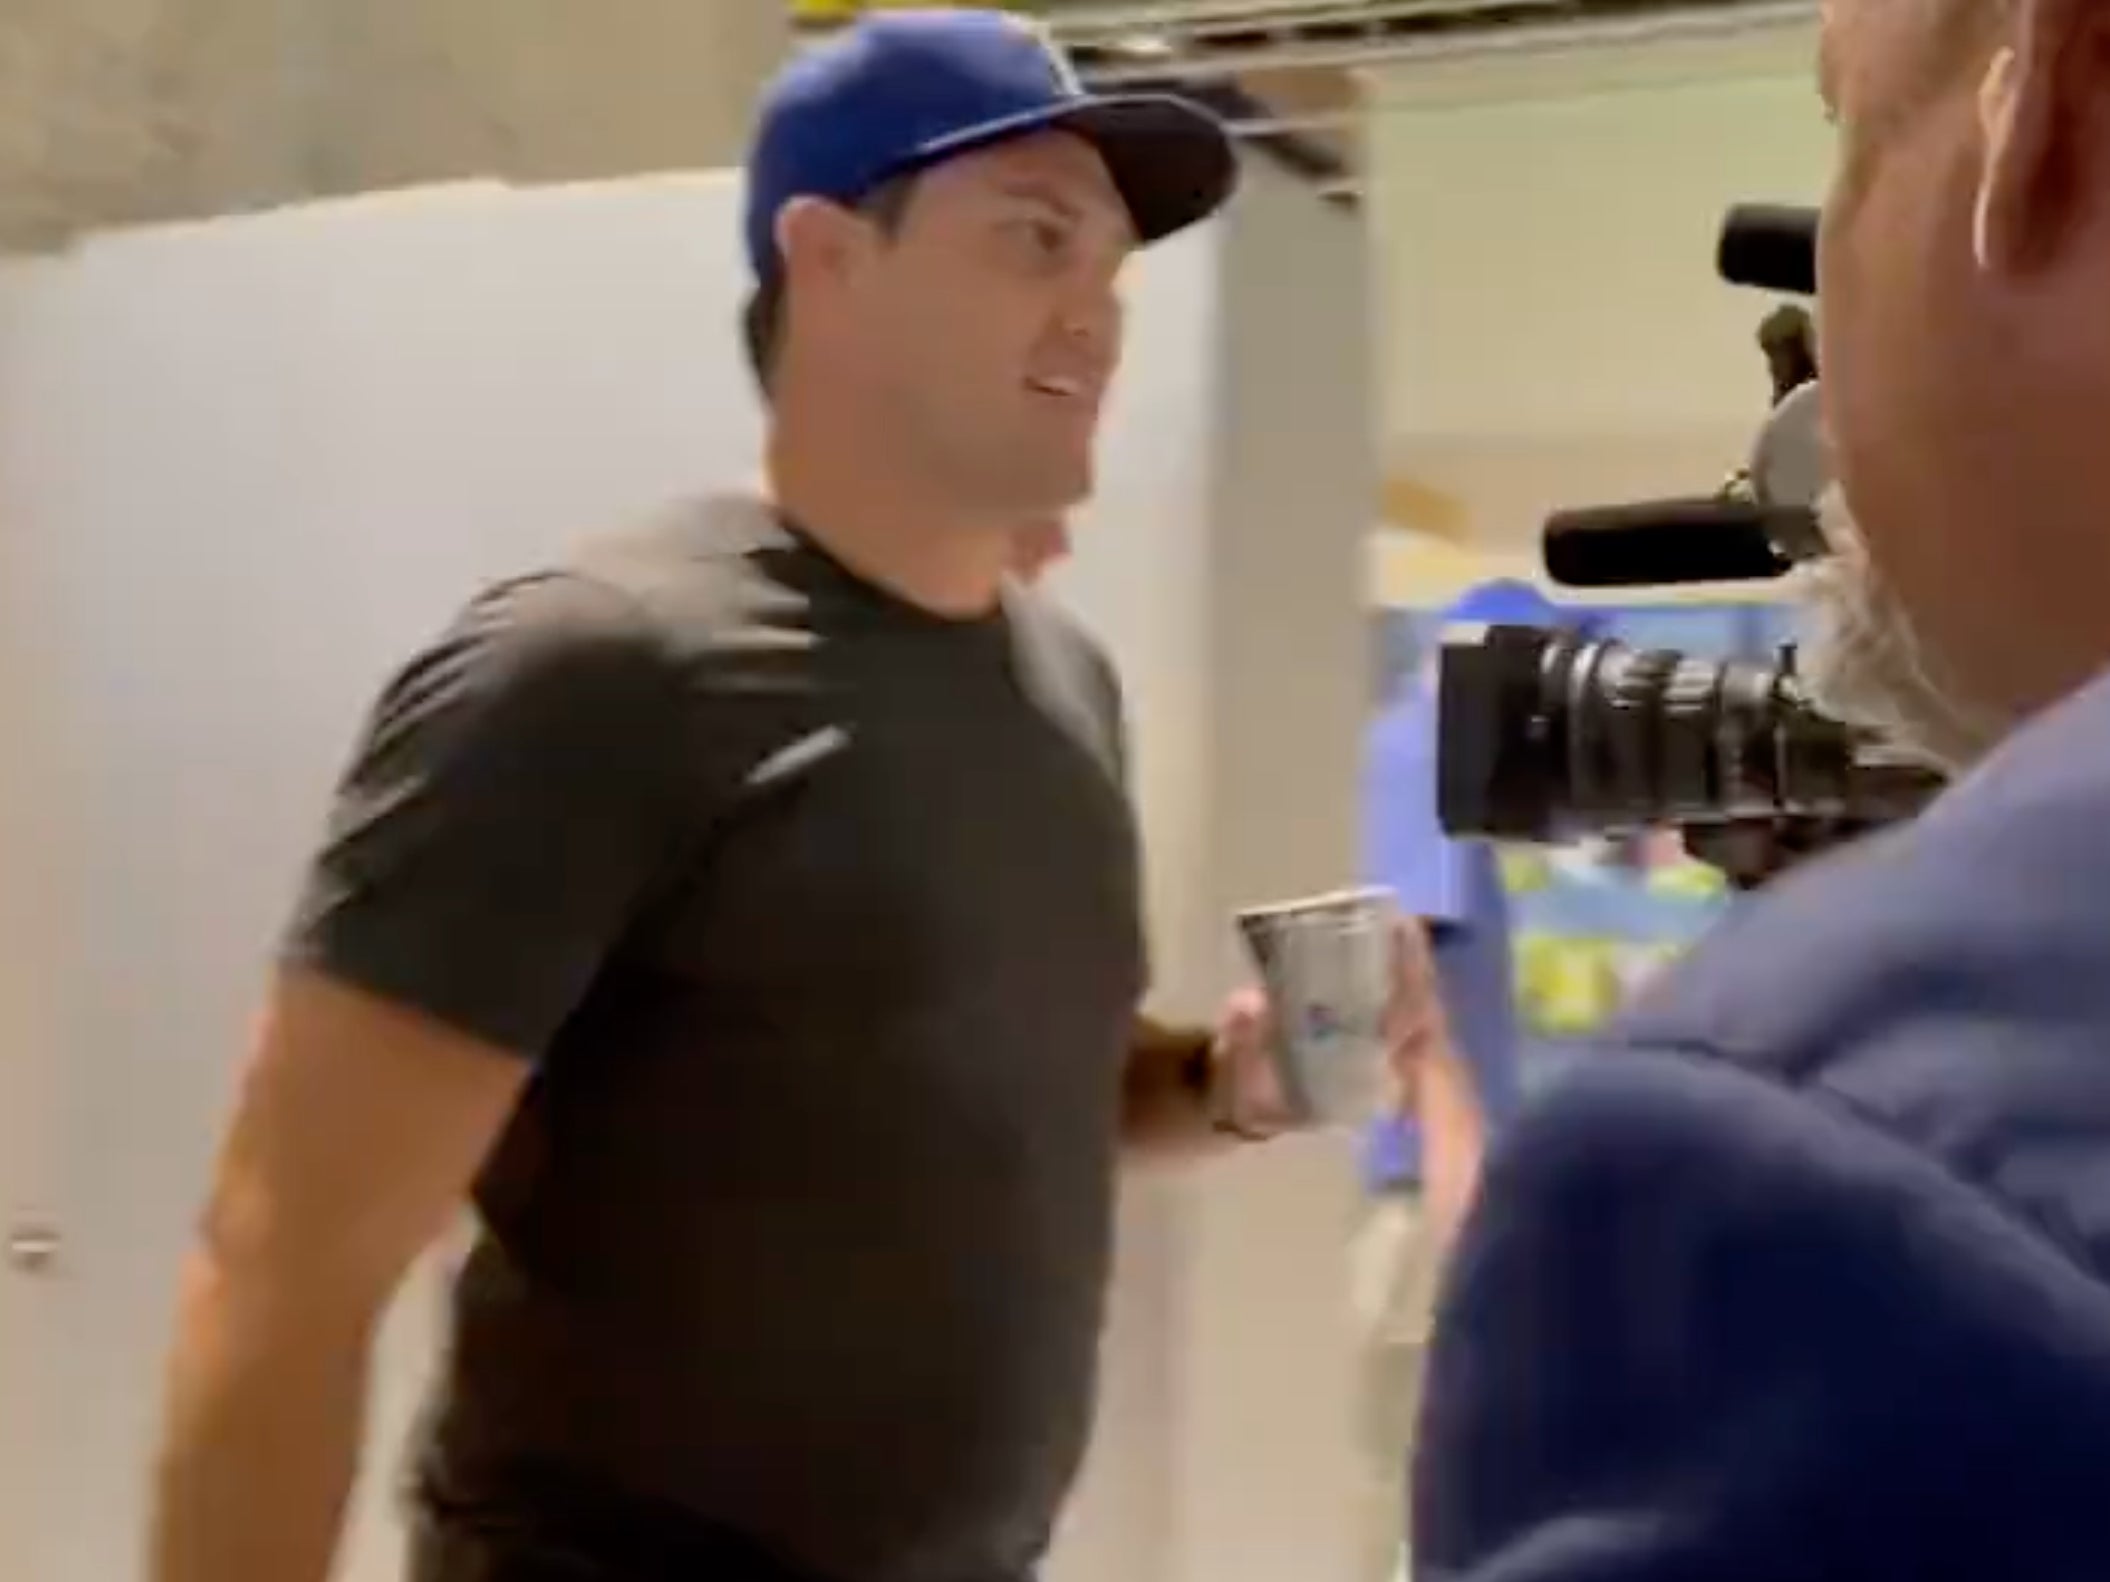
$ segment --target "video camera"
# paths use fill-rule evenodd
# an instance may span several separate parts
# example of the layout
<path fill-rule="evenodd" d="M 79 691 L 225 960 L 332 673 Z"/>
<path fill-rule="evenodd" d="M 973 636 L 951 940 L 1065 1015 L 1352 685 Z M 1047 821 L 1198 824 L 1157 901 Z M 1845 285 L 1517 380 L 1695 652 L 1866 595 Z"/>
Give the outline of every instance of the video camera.
<path fill-rule="evenodd" d="M 1439 819 L 1454 834 L 1551 841 L 1656 827 L 1717 828 L 1757 821 L 1820 820 L 1858 829 L 1911 817 L 1941 788 L 1940 774 L 1868 733 L 1829 718 L 1812 705 L 1796 677 L 1792 647 L 1773 665 L 1709 661 L 1532 627 L 1496 626 L 1446 634 L 1439 667 Z M 1773 405 L 1748 462 L 1714 496 L 1555 513 L 1541 537 L 1547 572 L 1562 585 L 1595 588 L 1771 579 L 1827 552 L 1816 504 L 1828 482 L 1819 424 L 1817 365 L 1807 314 L 1790 308 L 1769 316 L 1758 337 L 1774 378 Z M 1808 210 L 1742 207 L 1729 211 L 1722 232 L 1717 267 L 1728 282 L 1805 296 L 1815 294 L 1816 213 Z"/>

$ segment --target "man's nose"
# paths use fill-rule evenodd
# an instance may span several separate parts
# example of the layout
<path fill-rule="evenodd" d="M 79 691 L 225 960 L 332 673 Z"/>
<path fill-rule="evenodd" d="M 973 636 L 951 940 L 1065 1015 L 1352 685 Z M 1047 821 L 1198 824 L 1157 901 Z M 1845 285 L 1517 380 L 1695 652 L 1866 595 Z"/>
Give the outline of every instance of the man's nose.
<path fill-rule="evenodd" d="M 1123 325 L 1123 307 L 1118 295 L 1110 287 L 1083 294 L 1069 304 L 1062 318 L 1061 328 L 1065 339 L 1088 349 L 1096 356 L 1111 360 L 1118 354 Z"/>

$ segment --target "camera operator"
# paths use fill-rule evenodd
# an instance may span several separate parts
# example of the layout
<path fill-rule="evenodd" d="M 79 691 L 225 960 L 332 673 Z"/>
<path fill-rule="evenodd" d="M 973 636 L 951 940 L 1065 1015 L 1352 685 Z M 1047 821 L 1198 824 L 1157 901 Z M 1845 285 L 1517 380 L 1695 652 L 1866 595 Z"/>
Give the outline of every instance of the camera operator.
<path fill-rule="evenodd" d="M 1851 520 L 1832 512 L 1841 552 L 1810 588 L 1827 626 L 1804 664 L 1823 706 L 1887 728 L 1969 771 L 1925 814 L 1771 885 L 1658 982 L 1605 1045 L 1508 1131 L 1493 1153 L 1439 1313 L 1417 1461 L 1415 1549 L 1425 1574 L 1450 1579 L 2089 1578 L 2110 1566 L 2110 837 L 2110 354 L 2110 8 L 2087 0 L 1828 0 L 1821 75 L 1843 142 L 1819 256 L 1827 417 Z"/>

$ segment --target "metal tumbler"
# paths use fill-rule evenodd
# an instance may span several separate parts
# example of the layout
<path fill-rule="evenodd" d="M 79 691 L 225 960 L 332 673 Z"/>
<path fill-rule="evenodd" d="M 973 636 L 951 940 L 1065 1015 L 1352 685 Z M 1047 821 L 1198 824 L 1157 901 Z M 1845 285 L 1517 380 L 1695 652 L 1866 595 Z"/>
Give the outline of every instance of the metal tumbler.
<path fill-rule="evenodd" d="M 1392 985 L 1396 901 L 1383 889 L 1357 889 L 1239 911 L 1237 923 L 1269 998 L 1273 1026 L 1272 1051 L 1278 1085 L 1292 1118 L 1309 1126 L 1358 1125 L 1375 1116 L 1383 1095 L 1385 1018 Z"/>

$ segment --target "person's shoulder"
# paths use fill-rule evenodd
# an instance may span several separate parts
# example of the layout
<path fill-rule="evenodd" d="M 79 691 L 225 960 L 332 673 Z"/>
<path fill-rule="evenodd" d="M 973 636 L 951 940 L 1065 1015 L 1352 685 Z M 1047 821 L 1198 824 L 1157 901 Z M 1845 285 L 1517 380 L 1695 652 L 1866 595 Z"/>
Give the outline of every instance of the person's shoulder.
<path fill-rule="evenodd" d="M 621 594 L 672 643 L 704 641 L 803 604 L 801 569 L 813 554 L 764 497 L 754 493 L 724 491 L 682 500 L 577 545 L 565 565 L 570 574 Z"/>
<path fill-rule="evenodd" d="M 1779 1574 L 1868 1575 L 1910 1571 L 1959 1544 L 1980 1560 L 2026 1521 L 2024 1548 L 2069 1559 L 2098 1522 L 2092 1469 L 2110 1444 L 2110 1296 L 2101 1281 L 1943 1163 L 1825 1095 L 1689 1050 L 1627 1040 L 1590 1050 L 1499 1140 L 1449 1276 L 1424 1418 L 1416 1549 L 1447 1576 L 1496 1576 L 1529 1551 L 1547 1574 Z M 2029 1476 L 1985 1486 L 1982 1472 L 2020 1451 Z M 1979 1491 L 1972 1501 L 1939 1502 L 1962 1478 Z"/>
<path fill-rule="evenodd" d="M 1642 998 L 1627 1026 L 1638 1036 L 1660 1042 L 1696 1042 L 1800 1080 L 1816 1079 L 1886 1028 L 1967 1038 L 1973 1025 L 2092 1059 L 2110 1023 L 2110 976 L 2100 969 L 2102 942 L 2110 928 L 2110 792 L 2110 706 L 2057 711 L 1958 782 L 1918 818 L 1864 838 L 1832 857 L 1816 860 L 1745 899 Z"/>
<path fill-rule="evenodd" d="M 1004 610 L 1029 690 L 1055 712 L 1079 714 L 1089 722 L 1089 732 L 1119 760 L 1125 758 L 1126 708 L 1118 667 L 1110 651 L 1090 626 L 1064 601 L 1044 589 L 1014 583 L 1005 587 Z"/>
<path fill-rule="evenodd" d="M 1573 1338 L 1650 1376 L 1667 1359 L 1644 1354 L 1650 1346 L 1675 1346 L 1687 1364 L 1717 1353 L 1726 1362 L 1775 1349 L 1792 1329 L 1802 1363 L 1878 1385 L 1901 1359 L 1912 1376 L 1947 1345 L 1957 1359 L 2038 1347 L 2067 1352 L 2087 1386 L 2110 1409 L 2110 1345 L 2070 1351 L 2080 1336 L 2110 1334 L 2110 1285 L 2102 1258 L 2029 1218 L 1939 1148 L 1831 1085 L 1791 1083 L 1700 1049 L 1614 1036 L 1586 1051 L 1531 1104 L 1498 1144 L 1486 1177 L 1479 1245 L 1502 1244 L 1501 1262 L 1539 1288 L 1569 1283 L 1553 1305 L 1602 1316 L 1614 1328 Z M 2083 1167 L 2110 1162 L 2110 1133 L 2077 1140 Z M 1897 1349 L 1909 1335 L 1918 1348 L 1906 1358 Z"/>
<path fill-rule="evenodd" d="M 751 724 L 755 699 L 803 697 L 800 672 L 815 649 L 813 552 L 758 495 L 726 493 L 679 502 L 579 541 L 551 565 L 489 585 L 476 596 L 436 646 L 444 654 L 470 646 L 486 668 L 535 676 L 576 671 L 611 683 L 621 678 L 690 716 L 732 714 Z"/>
<path fill-rule="evenodd" d="M 1064 664 L 1104 677 L 1109 683 L 1118 684 L 1117 670 L 1109 648 L 1089 623 L 1063 599 L 1047 589 L 1015 581 L 1006 585 L 1003 597 L 1007 617 L 1026 643 L 1037 645 Z"/>
<path fill-rule="evenodd" d="M 555 565 L 504 577 L 480 589 L 412 666 L 412 674 L 474 676 L 479 691 L 493 693 L 500 679 L 547 684 L 568 678 L 644 679 L 665 668 L 668 656 L 662 634 L 642 604 L 621 588 L 571 566 Z"/>
<path fill-rule="evenodd" d="M 467 600 L 433 638 L 396 666 L 371 707 L 359 750 L 360 774 L 400 773 L 414 763 L 426 778 L 450 774 L 460 786 L 474 765 L 473 782 L 499 796 L 506 781 L 564 771 L 589 758 L 628 769 L 649 742 L 661 755 L 687 723 L 679 665 L 658 623 L 625 591 L 573 569 L 553 566 L 489 583 Z"/>
<path fill-rule="evenodd" d="M 2110 761 L 2078 720 L 2031 730 L 1925 815 L 1754 896 L 1537 1099 L 1499 1141 L 1451 1277 L 1424 1417 L 1416 1551 L 1447 1576 L 1495 1576 L 1528 1551 L 1543 1574 L 2087 1574 L 2100 1553 L 2100 1472 L 2110 1431 L 2110 977 L 2099 966 L 2110 901 L 2110 859 L 2098 834 L 2110 804 Z M 1578 1490 L 1608 1491 L 1602 1508 L 1577 1503 Z"/>
<path fill-rule="evenodd" d="M 1533 1216 L 1573 1223 L 1575 1233 L 1594 1240 L 1633 1226 L 1632 1207 L 1673 1187 L 1679 1213 L 1698 1223 L 1708 1202 L 1776 1205 L 1821 1191 L 1823 1182 L 1846 1174 L 1866 1178 L 1869 1135 L 1850 1113 L 1824 1104 L 1763 1072 L 1725 1061 L 1708 1050 L 1609 1036 L 1585 1048 L 1532 1102 L 1498 1148 L 1488 1171 L 1489 1200 L 1499 1208 L 1507 1200 L 1531 1204 Z M 1571 1233 L 1557 1226 L 1546 1233 L 1559 1240 Z M 1623 1212 L 1606 1217 L 1615 1203 Z"/>
<path fill-rule="evenodd" d="M 635 738 L 652 741 L 651 729 L 684 721 L 711 691 L 712 656 L 755 649 L 741 638 L 789 598 L 765 570 L 768 549 L 786 542 L 774 518 L 754 499 L 728 495 L 683 503 L 575 544 L 568 553 L 536 568 L 492 581 L 471 595 L 436 636 L 400 667 L 383 701 L 383 719 L 447 721 L 450 736 L 463 740 L 558 738 L 592 724 L 609 731 L 630 723 Z"/>
<path fill-rule="evenodd" d="M 1968 777 L 1917 821 L 1884 833 L 1753 895 L 1638 1001 L 1617 1034 L 1629 1048 L 1692 1050 L 1817 1108 L 1835 1108 L 1887 1143 L 1901 1144 L 2035 1228 L 2099 1278 L 2110 1279 L 2110 974 L 2102 969 L 2102 943 L 2110 931 L 2110 755 L 2065 752 L 2066 732 L 2033 733 Z"/>

